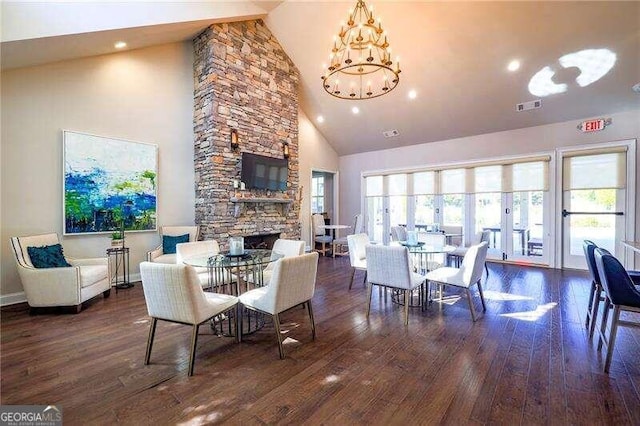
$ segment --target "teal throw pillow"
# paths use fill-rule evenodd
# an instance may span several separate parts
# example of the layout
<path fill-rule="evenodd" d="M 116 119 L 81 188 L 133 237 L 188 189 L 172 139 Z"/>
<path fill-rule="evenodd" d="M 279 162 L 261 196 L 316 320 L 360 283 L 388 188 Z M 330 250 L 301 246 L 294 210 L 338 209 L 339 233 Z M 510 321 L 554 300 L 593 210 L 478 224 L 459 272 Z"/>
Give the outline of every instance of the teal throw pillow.
<path fill-rule="evenodd" d="M 35 268 L 71 267 L 72 265 L 68 263 L 64 257 L 62 247 L 59 243 L 54 245 L 35 247 L 27 247 L 27 251 L 32 263 Z"/>
<path fill-rule="evenodd" d="M 184 243 L 189 242 L 189 234 L 183 234 L 185 235 L 173 236 L 163 236 L 163 254 L 176 254 L 176 245 L 180 243 Z"/>

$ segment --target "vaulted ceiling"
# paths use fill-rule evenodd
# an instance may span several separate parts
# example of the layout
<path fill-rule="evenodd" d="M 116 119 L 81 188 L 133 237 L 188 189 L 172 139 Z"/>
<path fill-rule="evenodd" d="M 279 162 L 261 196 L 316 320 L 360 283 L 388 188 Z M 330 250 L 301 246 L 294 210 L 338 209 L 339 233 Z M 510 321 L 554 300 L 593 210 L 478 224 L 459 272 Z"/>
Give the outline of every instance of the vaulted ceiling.
<path fill-rule="evenodd" d="M 87 25 L 74 31 L 43 32 L 11 38 L 3 28 L 2 65 L 4 69 L 112 52 L 113 41 L 124 37 L 132 48 L 188 39 L 212 22 L 263 18 L 301 72 L 302 109 L 313 121 L 321 114 L 325 122 L 315 124 L 333 147 L 342 155 L 533 126 L 588 117 L 596 117 L 627 110 L 638 110 L 640 119 L 640 95 L 631 88 L 640 81 L 640 2 L 409 2 L 372 0 L 377 16 L 382 17 L 394 54 L 401 57 L 402 71 L 398 88 L 383 97 L 358 101 L 336 99 L 323 90 L 320 78 L 332 41 L 353 2 L 215 2 L 146 4 L 158 14 L 151 17 L 137 4 L 135 9 L 146 18 L 128 20 L 126 24 L 100 25 L 100 16 L 95 17 L 94 31 Z M 558 61 L 565 55 L 590 49 L 607 49 L 615 54 L 614 66 L 597 81 L 581 86 L 579 77 L 586 70 Z M 566 84 L 566 91 L 546 96 L 534 95 L 528 90 L 532 77 L 546 66 L 555 74 L 547 79 L 554 85 Z M 542 108 L 516 112 L 516 103 L 542 99 Z M 514 72 L 506 71 L 507 64 L 514 59 L 521 61 L 520 69 Z M 381 132 L 397 129 L 399 136 L 386 139 Z M 356 115 L 350 111 L 355 104 L 361 111 Z M 412 101 L 407 95 L 413 89 L 417 95 Z M 3 6 L 3 27 L 8 19 Z M 47 25 L 45 13 L 39 28 Z"/>

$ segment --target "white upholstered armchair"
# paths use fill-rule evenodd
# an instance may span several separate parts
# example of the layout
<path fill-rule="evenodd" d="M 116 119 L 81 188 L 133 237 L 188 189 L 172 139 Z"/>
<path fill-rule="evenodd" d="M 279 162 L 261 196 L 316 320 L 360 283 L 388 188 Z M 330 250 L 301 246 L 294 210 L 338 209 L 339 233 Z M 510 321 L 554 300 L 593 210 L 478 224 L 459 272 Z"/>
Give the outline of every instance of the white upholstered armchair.
<path fill-rule="evenodd" d="M 199 234 L 199 226 L 164 226 L 160 228 L 161 244 L 157 247 L 147 253 L 147 261 L 151 262 L 160 263 L 175 264 L 177 260 L 175 252 L 171 253 L 165 253 L 162 242 L 163 236 L 168 236 L 175 237 L 188 234 L 189 238 L 188 242 L 194 242 L 198 240 Z"/>
<path fill-rule="evenodd" d="M 11 237 L 11 243 L 17 265 L 19 275 L 32 313 L 34 312 L 33 308 L 46 307 L 63 307 L 74 306 L 76 313 L 80 312 L 83 302 L 101 293 L 108 298 L 110 294 L 110 287 L 107 258 L 79 259 L 65 258 L 73 266 L 67 267 L 35 268 L 28 253 L 27 247 L 38 247 L 59 244 L 59 239 L 56 233 L 19 237 Z"/>

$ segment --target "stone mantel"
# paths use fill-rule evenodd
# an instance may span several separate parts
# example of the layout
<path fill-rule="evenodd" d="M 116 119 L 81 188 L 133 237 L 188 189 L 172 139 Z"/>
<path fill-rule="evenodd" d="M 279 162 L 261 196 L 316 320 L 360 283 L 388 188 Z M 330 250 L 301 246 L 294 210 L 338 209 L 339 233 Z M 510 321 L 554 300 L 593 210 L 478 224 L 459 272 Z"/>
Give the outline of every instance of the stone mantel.
<path fill-rule="evenodd" d="M 230 201 L 235 204 L 234 215 L 237 219 L 241 214 L 245 203 L 273 203 L 277 204 L 280 209 L 280 213 L 284 216 L 286 216 L 294 200 L 287 198 L 263 197 L 231 197 Z"/>

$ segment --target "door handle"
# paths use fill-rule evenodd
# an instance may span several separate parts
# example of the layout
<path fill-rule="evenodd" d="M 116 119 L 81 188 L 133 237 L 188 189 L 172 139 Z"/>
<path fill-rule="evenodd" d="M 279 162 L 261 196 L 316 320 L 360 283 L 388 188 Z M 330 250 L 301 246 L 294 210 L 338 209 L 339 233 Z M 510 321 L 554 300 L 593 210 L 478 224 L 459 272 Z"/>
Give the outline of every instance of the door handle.
<path fill-rule="evenodd" d="M 625 212 L 574 212 L 568 211 L 565 209 L 563 209 L 562 214 L 563 217 L 566 217 L 570 215 L 610 215 L 623 216 Z"/>

